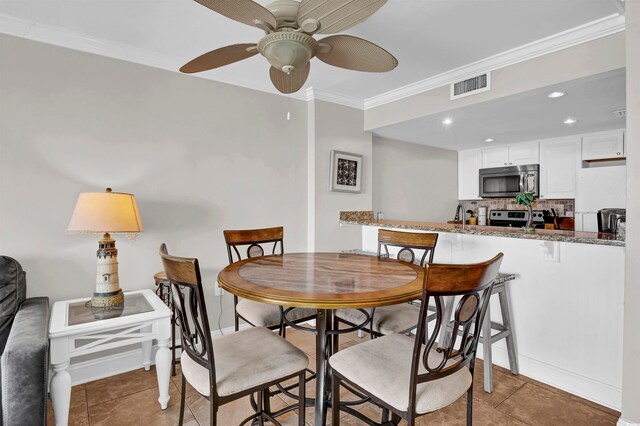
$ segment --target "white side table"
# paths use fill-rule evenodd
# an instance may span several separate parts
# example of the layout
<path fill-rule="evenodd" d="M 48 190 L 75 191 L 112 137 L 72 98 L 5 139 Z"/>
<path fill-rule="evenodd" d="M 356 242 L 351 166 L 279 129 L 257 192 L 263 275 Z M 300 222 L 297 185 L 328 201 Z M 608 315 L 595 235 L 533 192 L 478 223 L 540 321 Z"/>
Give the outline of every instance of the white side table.
<path fill-rule="evenodd" d="M 149 289 L 125 293 L 124 307 L 118 310 L 104 311 L 94 311 L 85 305 L 89 298 L 57 302 L 53 304 L 49 331 L 51 362 L 54 372 L 50 388 L 56 425 L 67 425 L 70 405 L 71 379 L 68 369 L 71 358 L 138 343 L 142 344 L 143 354 L 142 364 L 148 372 L 151 364 L 151 352 L 153 340 L 157 340 L 158 348 L 155 359 L 161 409 L 166 409 L 169 401 L 169 389 L 171 358 L 169 347 L 171 332 L 171 310 Z"/>

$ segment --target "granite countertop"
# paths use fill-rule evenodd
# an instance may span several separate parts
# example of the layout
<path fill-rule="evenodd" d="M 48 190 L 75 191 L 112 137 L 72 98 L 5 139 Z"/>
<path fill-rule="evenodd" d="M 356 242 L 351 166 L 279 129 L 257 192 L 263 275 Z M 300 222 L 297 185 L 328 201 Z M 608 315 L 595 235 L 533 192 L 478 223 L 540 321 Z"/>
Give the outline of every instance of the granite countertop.
<path fill-rule="evenodd" d="M 516 279 L 517 275 L 513 273 L 504 273 L 500 272 L 495 280 L 494 284 L 496 285 L 500 284 Z M 373 256 L 377 256 L 377 253 L 363 250 L 359 249 L 353 249 L 349 250 L 345 250 L 341 253 L 355 254 L 359 254 Z M 417 260 L 413 263 L 419 265 L 419 261 Z"/>
<path fill-rule="evenodd" d="M 376 226 L 386 228 L 391 228 L 453 233 L 501 237 L 564 242 L 625 247 L 625 240 L 616 238 L 615 234 L 608 233 L 586 232 L 569 231 L 565 230 L 537 229 L 532 233 L 525 233 L 519 228 L 487 226 L 471 225 L 453 224 L 437 222 L 424 222 L 397 220 L 375 220 L 372 211 L 342 211 L 340 215 L 340 224 L 346 224 Z"/>

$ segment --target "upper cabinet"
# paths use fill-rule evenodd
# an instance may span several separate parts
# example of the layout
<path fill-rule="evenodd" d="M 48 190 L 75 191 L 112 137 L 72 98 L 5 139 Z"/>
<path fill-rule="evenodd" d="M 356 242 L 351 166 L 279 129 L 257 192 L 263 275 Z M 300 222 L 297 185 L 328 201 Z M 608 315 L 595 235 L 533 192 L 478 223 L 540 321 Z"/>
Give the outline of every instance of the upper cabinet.
<path fill-rule="evenodd" d="M 576 184 L 576 176 L 581 160 L 580 138 L 573 137 L 551 140 L 544 141 L 539 144 L 540 150 L 540 198 L 554 199 L 575 198 Z"/>
<path fill-rule="evenodd" d="M 617 130 L 619 131 L 603 132 L 587 135 L 582 137 L 582 160 L 585 161 L 602 160 L 623 158 L 625 157 L 624 146 L 624 130 Z"/>
<path fill-rule="evenodd" d="M 482 155 L 481 150 L 477 149 L 472 150 L 458 151 L 458 200 L 474 200 L 479 199 L 479 169 L 481 168 L 482 160 Z"/>
<path fill-rule="evenodd" d="M 539 164 L 539 150 L 538 143 L 527 143 L 508 146 L 488 148 L 482 149 L 482 168 L 500 167 L 533 164 Z"/>

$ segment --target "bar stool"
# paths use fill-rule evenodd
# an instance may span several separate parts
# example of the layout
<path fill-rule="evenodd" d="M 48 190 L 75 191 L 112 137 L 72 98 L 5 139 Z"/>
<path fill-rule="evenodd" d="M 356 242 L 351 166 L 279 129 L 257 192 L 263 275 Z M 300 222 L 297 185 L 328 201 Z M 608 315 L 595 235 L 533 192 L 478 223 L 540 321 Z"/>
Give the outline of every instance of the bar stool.
<path fill-rule="evenodd" d="M 491 309 L 489 304 L 482 327 L 481 339 L 483 346 L 484 378 L 484 391 L 491 394 L 493 390 L 492 375 L 492 345 L 502 339 L 506 339 L 507 350 L 509 361 L 509 367 L 512 374 L 519 375 L 519 370 L 516 341 L 510 304 L 509 290 L 506 284 L 516 278 L 516 274 L 510 274 L 500 273 L 495 280 L 491 296 L 498 295 L 502 319 L 502 323 L 491 320 Z M 454 304 L 454 297 L 447 297 L 445 301 L 445 314 L 444 318 L 451 318 Z M 449 322 L 445 340 L 441 346 L 447 346 L 453 327 L 453 323 Z M 493 331 L 499 332 L 493 335 Z"/>
<path fill-rule="evenodd" d="M 489 368 L 484 368 L 484 390 L 489 393 L 493 392 L 492 373 L 492 344 L 497 342 L 502 339 L 506 339 L 506 343 L 509 361 L 509 367 L 512 374 L 519 375 L 518 357 L 515 333 L 513 327 L 513 320 L 510 305 L 509 289 L 506 283 L 516 278 L 514 274 L 502 274 L 496 280 L 492 292 L 492 296 L 497 294 L 499 298 L 499 302 L 502 319 L 502 324 L 496 322 L 491 320 L 491 309 L 489 305 L 482 328 L 483 356 L 484 367 L 489 366 Z M 496 334 L 492 334 L 493 329 L 499 332 Z"/>
<path fill-rule="evenodd" d="M 172 310 L 171 325 L 171 344 L 170 348 L 172 353 L 172 368 L 171 372 L 172 376 L 176 375 L 175 365 L 179 360 L 176 361 L 176 355 L 175 353 L 177 348 L 182 348 L 182 345 L 176 345 L 175 332 L 175 327 L 179 325 L 177 321 L 176 311 L 173 305 L 173 299 L 170 286 L 170 282 L 167 277 L 165 272 L 161 271 L 154 275 L 154 279 L 156 287 L 156 295 Z"/>

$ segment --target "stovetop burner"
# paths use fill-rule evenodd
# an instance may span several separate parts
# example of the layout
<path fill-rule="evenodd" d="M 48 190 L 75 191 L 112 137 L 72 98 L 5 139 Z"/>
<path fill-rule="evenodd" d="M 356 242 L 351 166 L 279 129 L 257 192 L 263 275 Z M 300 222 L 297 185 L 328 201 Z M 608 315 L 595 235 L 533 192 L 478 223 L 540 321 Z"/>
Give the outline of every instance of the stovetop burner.
<path fill-rule="evenodd" d="M 491 210 L 488 217 L 490 226 L 517 227 L 521 227 L 525 225 L 529 216 L 528 210 Z M 533 210 L 533 226 L 536 228 L 544 228 L 543 210 Z"/>

